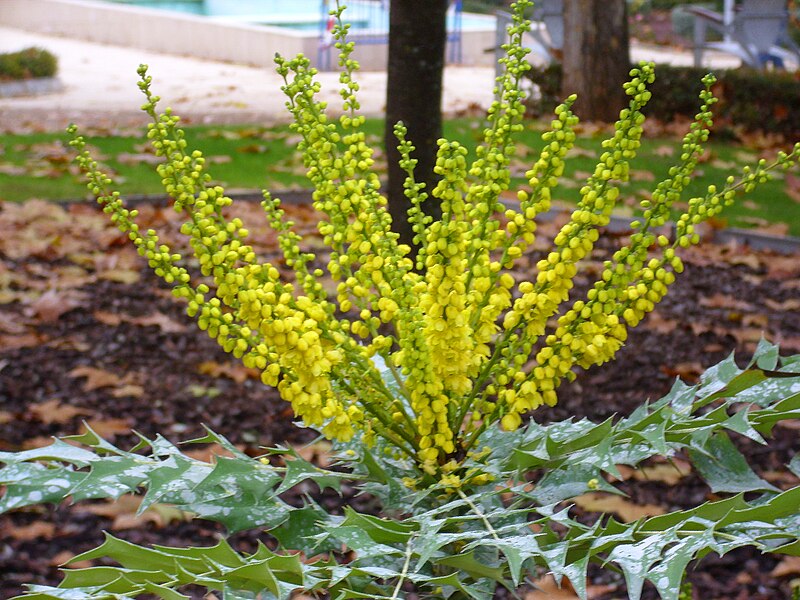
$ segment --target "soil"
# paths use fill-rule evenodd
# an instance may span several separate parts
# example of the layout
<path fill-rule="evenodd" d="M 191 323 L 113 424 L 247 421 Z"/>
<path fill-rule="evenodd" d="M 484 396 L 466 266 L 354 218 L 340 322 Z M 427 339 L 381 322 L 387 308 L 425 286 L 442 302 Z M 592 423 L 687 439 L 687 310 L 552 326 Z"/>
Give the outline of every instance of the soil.
<path fill-rule="evenodd" d="M 49 249 L 26 252 L 0 244 L 0 292 L 10 272 L 31 279 L 29 290 L 17 279 L 5 287 L 18 295 L 0 304 L 0 451 L 10 451 L 46 444 L 48 436 L 77 433 L 84 419 L 118 445 L 133 445 L 132 427 L 147 437 L 160 433 L 174 442 L 203 435 L 202 423 L 254 454 L 263 446 L 304 444 L 315 436 L 293 425 L 290 407 L 236 362 L 193 325 L 169 291 L 138 259 L 119 258 L 115 268 L 104 272 L 128 275 L 102 276 L 97 256 L 90 267 L 66 252 Z M 584 416 L 596 420 L 629 413 L 645 400 L 662 397 L 678 376 L 690 381 L 734 350 L 740 363 L 745 364 L 762 334 L 781 345 L 784 354 L 800 353 L 800 255 L 778 255 L 737 247 L 708 244 L 686 253 L 686 270 L 654 314 L 633 333 L 615 361 L 580 375 L 574 384 L 563 387 L 557 407 L 537 411 L 532 417 L 542 422 Z M 103 516 L 82 505 L 22 509 L 0 517 L 0 599 L 22 592 L 24 582 L 55 585 L 59 580 L 58 563 L 101 543 L 104 529 L 138 544 L 209 545 L 225 534 L 220 526 L 202 521 L 163 523 L 153 519 L 123 527 L 116 514 Z M 782 559 L 743 548 L 721 558 L 710 554 L 688 571 L 695 598 L 773 600 L 791 598 L 791 585 L 800 568 L 777 568 Z M 689 507 L 715 497 L 697 476 L 690 473 L 675 483 L 629 480 L 622 485 L 633 503 L 662 505 L 669 510 Z M 798 485 L 784 466 L 798 450 L 796 421 L 777 428 L 768 448 L 738 441 L 756 470 L 778 486 Z M 590 574 L 594 599 L 626 598 L 622 577 L 614 573 L 592 568 Z M 626 238 L 612 235 L 596 252 L 576 284 L 585 290 L 605 255 Z M 63 235 L 69 236 L 78 220 L 95 222 L 104 217 L 91 207 L 58 208 L 65 216 Z M 253 550 L 265 533 L 251 530 L 232 536 L 233 545 L 243 551 Z M 104 256 L 125 256 L 126 241 L 104 230 Z M 79 263 L 89 276 L 68 286 L 56 284 Z M 88 367 L 118 378 L 110 385 L 90 378 Z M 172 223 L 166 211 L 143 210 L 147 219 Z M 55 308 L 42 302 L 48 289 L 62 289 Z M 264 238 L 264 252 L 275 252 L 274 238 Z M 323 502 L 334 510 L 343 500 L 327 496 Z M 299 207 L 300 215 L 312 228 L 306 208 Z M 657 598 L 653 588 L 646 589 L 644 598 Z M 0 221 L 9 217 L 8 207 L 0 213 Z"/>

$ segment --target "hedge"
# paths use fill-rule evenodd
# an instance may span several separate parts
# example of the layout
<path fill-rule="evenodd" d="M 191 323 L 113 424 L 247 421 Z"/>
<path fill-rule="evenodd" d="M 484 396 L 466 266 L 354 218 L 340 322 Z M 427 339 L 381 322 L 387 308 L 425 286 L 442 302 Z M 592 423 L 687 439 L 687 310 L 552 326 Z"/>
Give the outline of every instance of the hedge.
<path fill-rule="evenodd" d="M 800 137 L 800 75 L 784 72 L 764 72 L 742 68 L 714 72 L 718 79 L 713 91 L 720 101 L 715 107 L 715 133 L 738 136 L 743 133 L 761 132 L 780 135 L 787 139 L 794 140 Z M 657 65 L 656 70 L 656 80 L 650 87 L 653 97 L 643 112 L 649 117 L 668 122 L 681 117 L 693 118 L 697 110 L 697 95 L 702 86 L 701 79 L 709 70 L 702 68 Z M 530 78 L 539 87 L 540 95 L 527 104 L 531 114 L 538 116 L 551 112 L 560 101 L 562 72 L 560 65 L 556 64 L 543 68 L 533 68 L 529 73 Z"/>
<path fill-rule="evenodd" d="M 0 81 L 9 81 L 35 78 L 52 77 L 57 73 L 57 57 L 43 48 L 30 47 L 20 51 L 0 54 Z"/>

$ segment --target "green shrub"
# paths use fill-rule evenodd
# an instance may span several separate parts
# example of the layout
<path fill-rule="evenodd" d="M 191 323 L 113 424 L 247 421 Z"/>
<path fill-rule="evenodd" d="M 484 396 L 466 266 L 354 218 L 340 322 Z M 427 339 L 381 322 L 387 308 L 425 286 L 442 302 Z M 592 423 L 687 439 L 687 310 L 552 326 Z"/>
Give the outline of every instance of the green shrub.
<path fill-rule="evenodd" d="M 718 71 L 714 92 L 719 101 L 715 106 L 715 122 L 712 132 L 719 134 L 732 133 L 739 136 L 743 133 L 760 132 L 778 135 L 785 140 L 797 139 L 800 135 L 800 112 L 796 108 L 800 99 L 800 81 L 795 74 L 783 72 L 761 72 L 748 69 Z M 664 121 L 671 121 L 677 118 L 694 118 L 696 111 L 696 101 L 700 80 L 709 69 L 659 65 L 656 78 L 650 87 L 652 98 L 643 112 L 649 117 Z M 534 68 L 529 71 L 529 77 L 540 88 L 540 96 L 528 103 L 530 112 L 535 116 L 551 112 L 559 102 L 561 91 L 562 70 L 560 65 L 551 65 L 544 68 Z"/>
<path fill-rule="evenodd" d="M 678 382 L 667 396 L 624 417 L 598 423 L 570 419 L 544 426 L 526 418 L 531 409 L 556 402 L 559 385 L 573 381 L 576 370 L 608 362 L 683 270 L 680 251 L 700 241 L 695 226 L 720 213 L 740 190 L 747 192 L 769 179 L 774 169 L 797 166 L 800 144 L 770 164 L 765 160 L 688 201 L 671 237 L 657 233 L 690 180 L 709 134 L 714 77 L 705 77 L 697 115 L 683 141 L 680 160 L 641 206 L 628 243 L 613 254 L 586 295 L 571 292 L 582 259 L 590 255 L 610 216 L 639 147 L 654 65 L 641 64 L 624 87 L 629 99 L 574 212 L 533 274 L 518 263 L 536 240 L 536 217 L 546 211 L 575 137 L 574 95 L 559 106 L 515 209 L 499 203 L 510 187 L 515 135 L 522 130 L 520 78 L 527 66 L 521 40 L 529 24 L 521 17 L 529 2 L 519 1 L 483 143 L 471 165 L 461 144 L 440 139 L 435 171 L 442 179 L 432 190 L 415 181 L 413 147 L 402 124 L 396 125 L 410 219 L 421 247 L 414 262 L 394 232 L 358 110 L 356 68 L 341 19 L 334 31 L 340 49 L 342 116 L 328 120 L 309 59 L 275 57 L 320 216 L 318 229 L 330 254 L 308 253 L 277 201 L 266 191 L 262 205 L 292 276 L 256 257 L 241 219 L 226 216 L 231 201 L 213 181 L 201 152 L 190 150 L 176 116 L 158 110 L 145 65 L 139 70 L 153 149 L 164 161 L 157 168 L 175 209 L 187 216 L 180 232 L 189 238 L 195 258 L 175 254 L 156 231 L 140 227 L 73 127 L 69 128 L 91 191 L 157 274 L 171 285 L 201 329 L 279 390 L 302 422 L 332 439 L 337 470 L 316 467 L 290 449 L 270 449 L 256 460 L 211 431 L 196 443 L 216 443 L 228 452 L 210 463 L 193 458 L 163 438 L 142 439 L 135 452 L 118 449 L 91 431 L 47 447 L 0 455 L 0 512 L 48 502 L 79 501 L 147 490 L 141 508 L 163 502 L 235 530 L 258 528 L 272 534 L 277 545 L 242 554 L 223 540 L 211 548 L 142 547 L 113 537 L 73 561 L 111 559 L 120 565 L 69 569 L 60 587 L 30 586 L 27 600 L 132 598 L 148 593 L 167 600 L 187 599 L 183 586 L 199 585 L 232 600 L 297 598 L 296 591 L 334 600 L 369 599 L 492 600 L 499 585 L 513 593 L 528 578 L 549 570 L 558 582 L 568 579 L 583 600 L 590 561 L 622 572 L 633 600 L 649 580 L 665 600 L 677 600 L 686 569 L 693 559 L 749 545 L 777 554 L 800 555 L 800 485 L 783 492 L 753 472 L 727 432 L 765 444 L 776 422 L 800 415 L 800 356 L 781 358 L 777 347 L 762 340 L 748 369 L 740 369 L 732 357 L 709 369 L 694 388 Z M 684 452 L 717 499 L 692 508 L 624 524 L 607 517 L 588 525 L 570 512 L 570 500 L 587 492 L 620 494 L 618 464 L 636 467 L 654 456 L 672 457 Z M 330 514 L 308 497 L 299 508 L 280 495 L 306 482 L 339 491 L 345 482 L 378 500 L 382 518 L 346 506 L 341 515 Z M 442 217 L 435 221 L 419 208 L 429 193 L 442 203 Z M 337 285 L 335 293 L 323 284 L 324 266 Z M 800 475 L 800 458 L 794 457 L 786 469 Z"/>
<path fill-rule="evenodd" d="M 31 47 L 20 51 L 0 54 L 0 80 L 13 80 L 48 77 L 54 76 L 57 72 L 57 57 L 50 52 L 41 48 Z"/>

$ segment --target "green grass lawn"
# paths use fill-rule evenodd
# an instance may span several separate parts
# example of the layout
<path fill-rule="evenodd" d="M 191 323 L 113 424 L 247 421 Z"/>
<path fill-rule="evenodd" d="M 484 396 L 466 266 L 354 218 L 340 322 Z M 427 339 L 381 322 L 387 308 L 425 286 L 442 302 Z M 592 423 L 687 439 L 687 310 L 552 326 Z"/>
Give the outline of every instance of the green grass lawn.
<path fill-rule="evenodd" d="M 190 148 L 202 150 L 208 161 L 208 172 L 229 191 L 267 188 L 274 191 L 307 187 L 302 162 L 296 150 L 298 138 L 284 126 L 266 128 L 255 126 L 187 126 L 186 131 Z M 66 134 L 0 135 L 0 201 L 20 201 L 32 198 L 59 200 L 86 198 L 86 191 L 72 161 L 72 151 L 66 144 Z M 729 225 L 742 227 L 786 225 L 790 234 L 800 237 L 800 174 L 789 178 L 778 172 L 776 179 L 759 187 L 753 194 L 740 200 L 723 214 Z M 99 161 L 115 176 L 118 189 L 124 194 L 156 194 L 163 191 L 153 163 L 155 159 L 142 136 L 107 135 L 86 137 Z M 631 166 L 631 181 L 621 184 L 622 193 L 618 213 L 632 214 L 638 202 L 651 191 L 677 159 L 679 140 L 668 138 L 644 139 L 638 156 Z M 759 154 L 746 148 L 728 143 L 712 142 L 684 198 L 704 194 L 708 184 L 722 184 L 728 175 L 739 173 L 744 165 L 756 163 Z M 566 172 L 553 198 L 570 203 L 577 201 L 581 182 L 592 172 L 604 134 L 586 132 L 581 134 L 567 164 Z M 543 123 L 529 122 L 522 135 L 512 167 L 518 185 L 524 185 L 524 173 L 538 154 Z M 447 121 L 445 135 L 473 148 L 481 136 L 481 123 L 476 118 Z M 381 143 L 382 122 L 370 119 L 366 125 L 369 141 L 376 149 Z M 385 168 L 379 158 L 378 169 Z"/>

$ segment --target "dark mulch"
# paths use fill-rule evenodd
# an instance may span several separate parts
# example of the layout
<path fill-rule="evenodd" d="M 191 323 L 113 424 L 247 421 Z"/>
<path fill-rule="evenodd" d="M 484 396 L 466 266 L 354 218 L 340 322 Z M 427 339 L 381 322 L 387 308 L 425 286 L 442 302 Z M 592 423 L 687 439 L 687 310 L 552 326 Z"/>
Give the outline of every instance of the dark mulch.
<path fill-rule="evenodd" d="M 200 436 L 203 423 L 254 454 L 260 446 L 304 444 L 314 436 L 294 426 L 288 405 L 248 374 L 237 376 L 232 358 L 194 327 L 163 286 L 143 268 L 136 284 L 97 278 L 78 287 L 83 303 L 49 320 L 32 318 L 28 301 L 16 300 L 2 306 L 0 328 L 18 318 L 26 324 L 24 334 L 41 341 L 0 346 L 0 450 L 15 450 L 44 442 L 46 436 L 76 433 L 85 417 L 121 445 L 133 443 L 134 437 L 124 432 L 132 427 L 148 437 L 161 433 L 174 442 Z M 535 419 L 545 421 L 584 416 L 597 420 L 628 413 L 646 399 L 657 399 L 668 391 L 676 376 L 694 380 L 701 371 L 735 350 L 741 363 L 746 363 L 761 333 L 784 344 L 786 354 L 800 352 L 800 312 L 798 308 L 800 259 L 711 245 L 688 254 L 686 270 L 649 323 L 634 331 L 616 361 L 580 375 L 575 383 L 562 389 L 558 406 L 535 413 Z M 101 543 L 103 530 L 112 530 L 112 519 L 89 512 L 84 505 L 25 509 L 0 517 L 0 599 L 20 593 L 23 583 L 57 583 L 58 562 Z M 721 558 L 710 555 L 689 571 L 696 598 L 777 600 L 791 597 L 791 574 L 779 577 L 770 574 L 781 559 L 744 549 Z M 224 534 L 220 527 L 203 521 L 162 524 L 148 521 L 133 528 L 113 530 L 114 535 L 142 544 L 210 544 Z M 707 487 L 692 473 L 673 485 L 658 481 L 623 483 L 635 504 L 654 504 L 677 510 L 714 498 Z M 741 444 L 756 469 L 778 485 L 797 485 L 781 468 L 798 451 L 796 423 L 777 428 L 770 448 Z M 64 264 L 65 257 L 38 254 L 13 258 L 0 253 L 0 289 L 4 272 L 46 273 Z M 142 389 L 116 398 L 113 386 L 93 387 L 73 372 L 81 366 L 102 369 Z M 592 583 L 618 589 L 598 598 L 624 598 L 620 575 L 592 569 Z M 35 407 L 54 400 L 85 412 L 68 418 L 45 414 Z M 242 550 L 252 550 L 264 534 L 254 530 L 233 536 L 233 543 Z M 166 316 L 174 325 L 142 324 L 135 319 L 155 314 Z M 229 375 L 199 367 L 205 362 L 227 367 Z M 327 496 L 324 502 L 334 509 L 340 500 Z M 126 315 L 115 325 L 108 314 Z M 654 590 L 647 589 L 646 598 L 655 598 Z M 599 261 L 608 248 L 596 251 Z M 50 524 L 37 532 L 36 523 Z M 587 265 L 596 271 L 597 261 Z"/>

